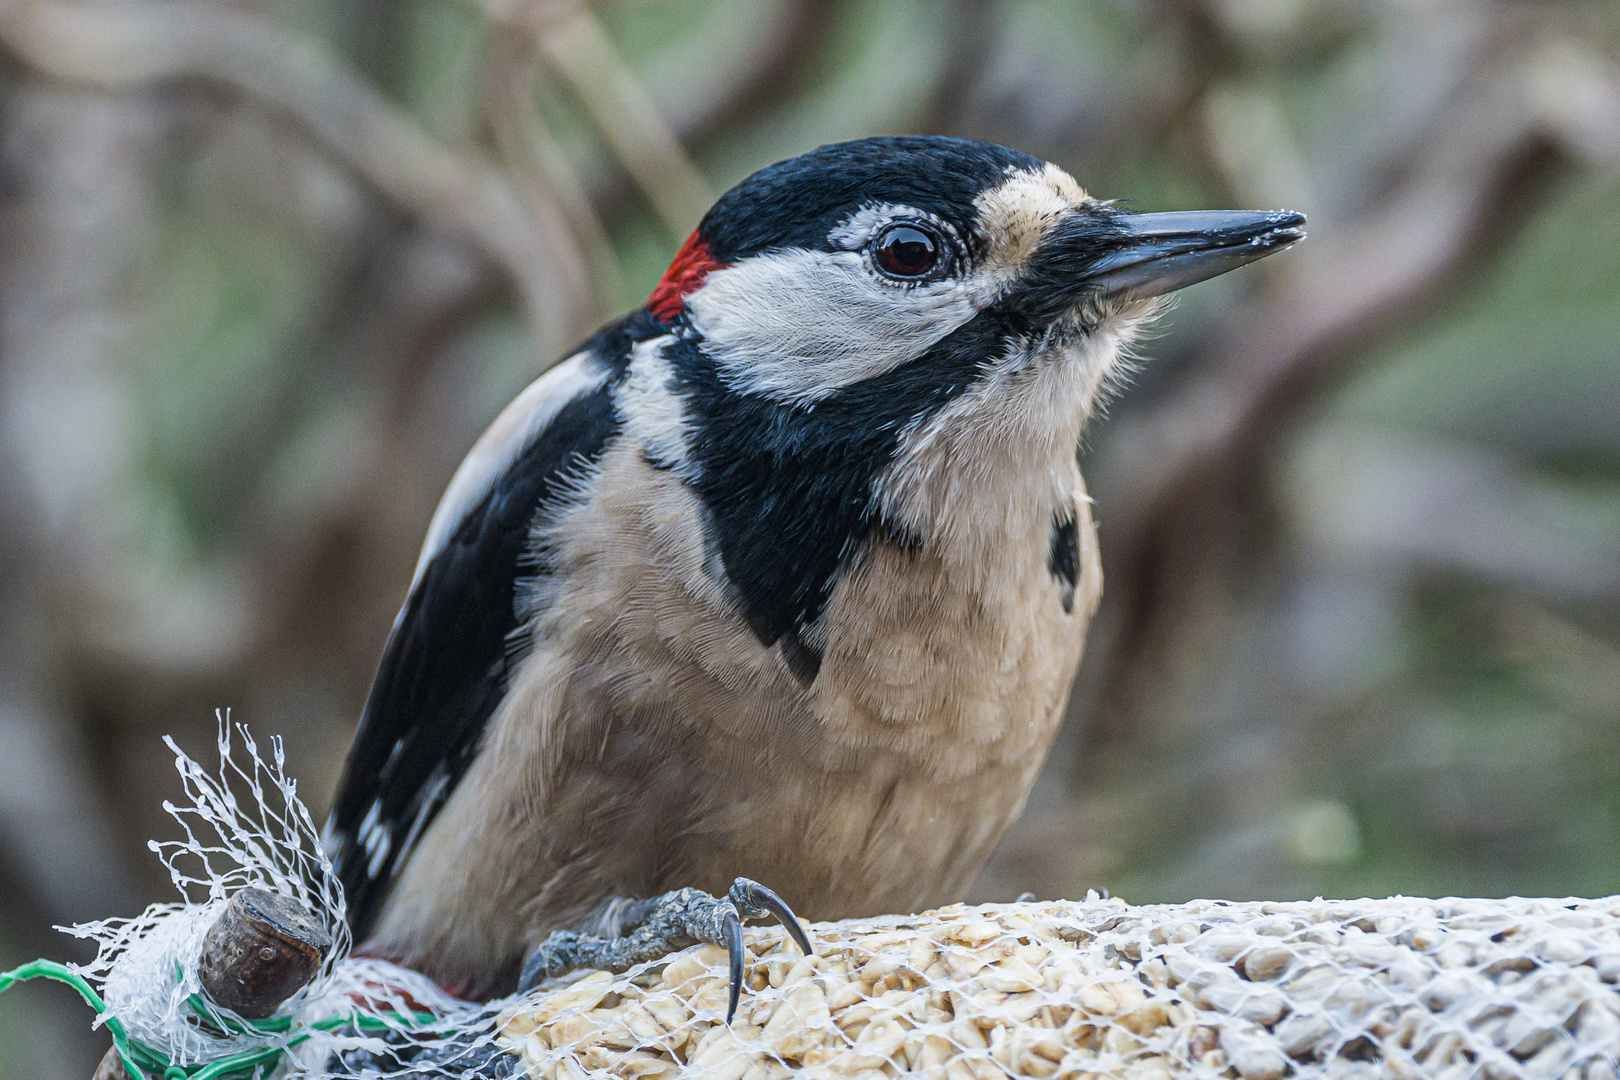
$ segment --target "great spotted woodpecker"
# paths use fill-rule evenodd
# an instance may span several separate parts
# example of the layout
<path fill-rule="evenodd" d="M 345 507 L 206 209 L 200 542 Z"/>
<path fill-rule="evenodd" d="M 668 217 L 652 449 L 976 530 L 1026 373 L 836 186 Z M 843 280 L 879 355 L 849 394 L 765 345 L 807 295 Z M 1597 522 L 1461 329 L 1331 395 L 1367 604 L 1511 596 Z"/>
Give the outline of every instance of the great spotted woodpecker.
<path fill-rule="evenodd" d="M 1091 197 L 1062 169 L 1009 148 L 957 138 L 875 138 L 825 147 L 757 172 L 720 198 L 642 308 L 605 327 L 519 395 L 472 448 L 439 505 L 360 722 L 327 830 L 357 940 L 468 995 L 488 995 L 581 965 L 621 968 L 699 939 L 728 945 L 733 957 L 733 1009 L 742 972 L 741 919 L 772 914 L 809 949 L 792 909 L 821 919 L 915 910 L 959 899 L 1023 804 L 1063 711 L 1101 584 L 1096 540 L 1076 456 L 1082 429 L 1163 294 L 1264 257 L 1304 238 L 1301 214 L 1222 211 L 1134 214 Z"/>

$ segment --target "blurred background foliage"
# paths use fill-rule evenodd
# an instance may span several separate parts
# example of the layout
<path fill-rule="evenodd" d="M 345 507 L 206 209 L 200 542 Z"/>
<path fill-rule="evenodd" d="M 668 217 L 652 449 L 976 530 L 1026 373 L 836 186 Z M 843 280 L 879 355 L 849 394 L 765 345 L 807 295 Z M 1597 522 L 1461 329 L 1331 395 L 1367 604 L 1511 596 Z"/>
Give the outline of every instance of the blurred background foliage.
<path fill-rule="evenodd" d="M 505 401 L 600 319 L 641 302 L 712 195 L 759 166 L 833 139 L 920 130 L 994 139 L 1058 161 L 1097 194 L 1148 209 L 1291 206 L 1310 213 L 1312 240 L 1294 252 L 1186 292 L 1083 453 L 1099 516 L 1108 585 L 1065 730 L 1025 814 L 976 889 L 983 900 L 1107 887 L 1133 901 L 1410 894 L 1607 894 L 1620 887 L 1620 9 L 1612 0 L 632 0 L 589 7 L 558 0 L 170 0 L 0 1 L 0 965 L 73 952 L 50 924 L 130 912 L 169 893 L 144 842 L 168 831 L 159 803 L 179 790 L 159 735 L 207 755 L 217 707 L 286 744 L 311 806 L 323 810 L 432 506 L 462 453 Z M 78 1003 L 28 989 L 0 1008 L 0 1078 L 88 1076 L 100 1048 Z"/>

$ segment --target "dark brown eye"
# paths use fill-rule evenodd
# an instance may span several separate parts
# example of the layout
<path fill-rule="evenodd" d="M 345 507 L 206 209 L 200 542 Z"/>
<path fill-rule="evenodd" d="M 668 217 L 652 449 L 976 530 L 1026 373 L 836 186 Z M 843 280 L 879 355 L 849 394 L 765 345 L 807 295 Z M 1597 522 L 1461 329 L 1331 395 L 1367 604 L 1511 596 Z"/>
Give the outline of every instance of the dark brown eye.
<path fill-rule="evenodd" d="M 920 228 L 910 225 L 893 225 L 884 230 L 874 241 L 874 254 L 877 265 L 885 273 L 896 278 L 911 279 L 922 277 L 934 269 L 939 260 L 939 245 L 934 236 Z"/>

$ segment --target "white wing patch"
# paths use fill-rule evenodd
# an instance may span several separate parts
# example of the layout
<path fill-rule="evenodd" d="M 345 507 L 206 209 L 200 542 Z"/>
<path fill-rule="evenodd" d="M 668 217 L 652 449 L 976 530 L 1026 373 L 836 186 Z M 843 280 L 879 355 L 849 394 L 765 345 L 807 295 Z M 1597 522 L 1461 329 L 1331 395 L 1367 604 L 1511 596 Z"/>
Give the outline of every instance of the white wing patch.
<path fill-rule="evenodd" d="M 392 847 L 392 829 L 387 825 L 382 823 L 380 818 L 382 805 L 380 800 L 374 800 L 358 830 L 358 839 L 367 856 L 367 877 L 375 879 L 380 875 L 384 863 Z"/>
<path fill-rule="evenodd" d="M 409 829 L 393 864 L 396 872 L 407 864 L 426 825 L 445 800 L 450 786 L 450 778 L 446 765 L 442 761 L 434 770 L 417 798 L 416 811 Z M 376 877 L 377 873 L 373 870 L 369 876 Z"/>
<path fill-rule="evenodd" d="M 609 368 L 597 363 L 591 354 L 581 352 L 561 362 L 534 381 L 511 402 L 480 437 L 456 471 L 431 520 L 414 575 L 411 589 L 416 587 L 429 563 L 448 541 L 467 514 L 475 508 L 509 466 L 570 401 L 601 386 L 611 375 Z"/>

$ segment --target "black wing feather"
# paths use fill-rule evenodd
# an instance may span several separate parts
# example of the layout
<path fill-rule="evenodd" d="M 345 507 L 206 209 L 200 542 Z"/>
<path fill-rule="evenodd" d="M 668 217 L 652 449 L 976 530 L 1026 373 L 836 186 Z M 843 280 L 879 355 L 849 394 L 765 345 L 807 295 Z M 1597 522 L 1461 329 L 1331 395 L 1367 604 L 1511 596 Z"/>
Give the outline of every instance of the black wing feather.
<path fill-rule="evenodd" d="M 332 857 L 347 900 L 349 920 L 357 942 L 368 936 L 403 857 L 443 805 L 477 753 L 486 723 L 501 701 L 514 658 L 511 639 L 518 628 L 517 593 L 521 576 L 546 570 L 526 563 L 529 539 L 538 519 L 559 503 L 569 476 L 598 458 L 618 428 L 609 381 L 597 389 L 574 398 L 533 439 L 427 565 L 391 633 L 341 778 L 328 829 Z M 601 336 L 588 345 L 610 345 L 608 365 L 621 369 L 619 343 Z"/>

